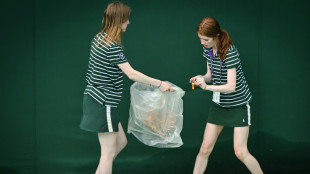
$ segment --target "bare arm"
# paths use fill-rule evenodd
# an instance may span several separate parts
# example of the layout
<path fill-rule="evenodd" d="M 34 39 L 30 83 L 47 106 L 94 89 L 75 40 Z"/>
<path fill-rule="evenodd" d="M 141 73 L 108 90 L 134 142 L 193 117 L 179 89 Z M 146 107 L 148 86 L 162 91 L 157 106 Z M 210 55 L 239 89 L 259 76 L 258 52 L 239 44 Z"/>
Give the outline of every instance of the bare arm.
<path fill-rule="evenodd" d="M 128 76 L 128 78 L 134 81 L 146 84 L 155 86 L 160 88 L 161 91 L 173 91 L 172 87 L 169 83 L 163 82 L 160 80 L 147 76 L 140 72 L 135 70 L 131 66 L 127 61 L 126 63 L 118 64 L 119 68 Z"/>
<path fill-rule="evenodd" d="M 204 78 L 197 78 L 195 82 L 195 85 L 199 85 L 202 89 L 207 90 L 218 92 L 234 92 L 236 89 L 236 68 L 232 68 L 227 70 L 227 83 L 223 85 L 207 85 Z"/>
<path fill-rule="evenodd" d="M 205 82 L 210 83 L 212 80 L 211 72 L 209 67 L 207 62 L 207 72 L 203 77 L 205 81 Z"/>

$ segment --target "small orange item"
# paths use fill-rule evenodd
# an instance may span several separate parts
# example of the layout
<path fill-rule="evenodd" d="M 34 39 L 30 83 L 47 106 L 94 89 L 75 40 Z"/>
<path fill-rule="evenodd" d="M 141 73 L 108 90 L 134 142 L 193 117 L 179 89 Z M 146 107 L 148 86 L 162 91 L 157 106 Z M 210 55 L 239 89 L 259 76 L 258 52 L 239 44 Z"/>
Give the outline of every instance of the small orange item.
<path fill-rule="evenodd" d="M 195 88 L 195 86 L 193 82 L 192 84 L 192 90 L 196 89 Z"/>

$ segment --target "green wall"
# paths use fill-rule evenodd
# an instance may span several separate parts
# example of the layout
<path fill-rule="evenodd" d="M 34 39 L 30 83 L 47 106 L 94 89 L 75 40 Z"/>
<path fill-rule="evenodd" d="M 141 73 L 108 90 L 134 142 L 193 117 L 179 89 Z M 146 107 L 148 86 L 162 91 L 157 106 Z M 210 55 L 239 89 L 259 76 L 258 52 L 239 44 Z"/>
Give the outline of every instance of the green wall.
<path fill-rule="evenodd" d="M 308 173 L 310 168 L 307 163 L 310 159 L 309 113 L 310 113 L 308 98 L 310 85 L 307 81 L 309 57 L 306 53 L 309 46 L 309 32 L 310 3 L 305 0 L 258 0 L 190 1 L 182 0 L 156 1 L 124 0 L 132 9 L 129 25 L 123 39 L 126 57 L 134 68 L 150 76 L 172 82 L 185 90 L 184 103 L 184 123 L 181 135 L 184 143 L 182 147 L 174 149 L 161 149 L 145 146 L 130 134 L 127 134 L 128 144 L 114 162 L 114 173 L 154 174 L 163 173 L 176 174 L 191 173 L 201 143 L 212 93 L 197 89 L 193 91 L 188 82 L 190 76 L 206 73 L 206 66 L 202 56 L 202 48 L 195 31 L 198 23 L 204 16 L 214 16 L 220 23 L 222 28 L 227 30 L 241 54 L 243 68 L 254 98 L 251 103 L 253 124 L 251 128 L 249 140 L 249 149 L 259 161 L 265 173 Z M 0 120 L 0 174 L 77 174 L 94 173 L 99 157 L 100 149 L 96 134 L 85 132 L 78 128 L 82 113 L 82 94 L 85 86 L 84 77 L 86 72 L 91 38 L 99 31 L 104 8 L 111 1 L 51 0 L 7 0 L 1 2 L 1 24 L 0 95 L 1 99 Z M 209 161 L 208 173 L 248 173 L 247 169 L 236 158 L 233 151 L 232 128 L 225 128 L 218 141 Z M 129 87 L 133 82 L 125 78 L 125 87 L 123 101 L 119 107 L 123 128 L 127 128 L 130 99 Z"/>

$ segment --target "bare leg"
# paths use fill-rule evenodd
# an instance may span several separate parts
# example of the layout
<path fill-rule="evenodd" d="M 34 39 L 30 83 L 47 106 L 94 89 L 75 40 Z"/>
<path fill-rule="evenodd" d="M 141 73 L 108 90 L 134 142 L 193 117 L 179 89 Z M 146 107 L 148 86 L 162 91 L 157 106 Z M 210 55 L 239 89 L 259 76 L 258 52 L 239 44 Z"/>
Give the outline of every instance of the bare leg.
<path fill-rule="evenodd" d="M 196 160 L 194 169 L 193 174 L 203 174 L 206 169 L 208 161 L 209 156 L 211 153 L 217 140 L 217 139 L 223 128 L 223 126 L 211 124 L 212 123 L 207 123 L 204 134 L 204 138 L 199 152 L 196 158 Z"/>
<path fill-rule="evenodd" d="M 127 144 L 127 139 L 121 124 L 120 122 L 118 126 L 119 128 L 119 132 L 117 132 L 117 136 L 116 153 L 115 157 L 122 151 Z"/>
<path fill-rule="evenodd" d="M 119 124 L 119 132 L 105 133 L 98 133 L 98 136 L 101 148 L 101 155 L 99 164 L 96 171 L 96 174 L 112 174 L 112 167 L 113 161 L 122 149 L 126 146 L 127 142 L 126 136 L 120 123 Z"/>
<path fill-rule="evenodd" d="M 251 173 L 256 174 L 262 174 L 263 172 L 259 164 L 255 158 L 249 153 L 247 146 L 248 137 L 249 133 L 249 126 L 245 127 L 235 127 L 234 130 L 234 148 L 235 154 L 240 161 L 243 162 L 250 171 Z"/>

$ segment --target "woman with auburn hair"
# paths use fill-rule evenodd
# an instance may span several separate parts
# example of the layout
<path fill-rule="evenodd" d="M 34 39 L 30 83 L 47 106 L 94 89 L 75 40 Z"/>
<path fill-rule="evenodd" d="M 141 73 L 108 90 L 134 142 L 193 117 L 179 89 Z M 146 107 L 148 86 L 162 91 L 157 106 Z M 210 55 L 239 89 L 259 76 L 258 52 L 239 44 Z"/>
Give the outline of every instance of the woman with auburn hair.
<path fill-rule="evenodd" d="M 109 4 L 104 12 L 104 16 L 102 22 L 102 28 L 98 34 L 93 39 L 91 45 L 87 74 L 86 75 L 86 88 L 84 92 L 83 103 L 83 116 L 81 121 L 80 128 L 87 131 L 98 133 L 98 136 L 101 148 L 101 155 L 100 160 L 95 174 L 111 174 L 113 161 L 119 153 L 127 144 L 127 139 L 119 119 L 117 106 L 121 101 L 123 85 L 123 73 L 127 75 L 131 80 L 158 87 L 162 92 L 169 91 L 173 91 L 172 87 L 169 83 L 149 77 L 133 69 L 128 62 L 123 51 L 121 40 L 122 32 L 125 32 L 128 24 L 129 24 L 130 7 L 120 2 L 114 2 Z"/>
<path fill-rule="evenodd" d="M 249 102 L 251 101 L 252 96 L 242 70 L 240 55 L 237 49 L 228 35 L 227 31 L 221 29 L 219 24 L 213 17 L 207 17 L 202 19 L 197 28 L 197 33 L 203 47 L 203 56 L 207 62 L 207 73 L 204 75 L 200 75 L 190 78 L 190 82 L 200 87 L 204 90 L 212 91 L 213 93 L 212 105 L 210 108 L 207 122 L 201 147 L 196 159 L 193 174 L 203 174 L 206 169 L 208 163 L 208 159 L 221 132 L 224 126 L 234 127 L 234 148 L 235 154 L 240 161 L 244 163 L 251 173 L 259 174 L 263 173 L 258 161 L 249 153 L 247 146 L 249 131 L 249 126 L 251 125 L 250 108 Z"/>

